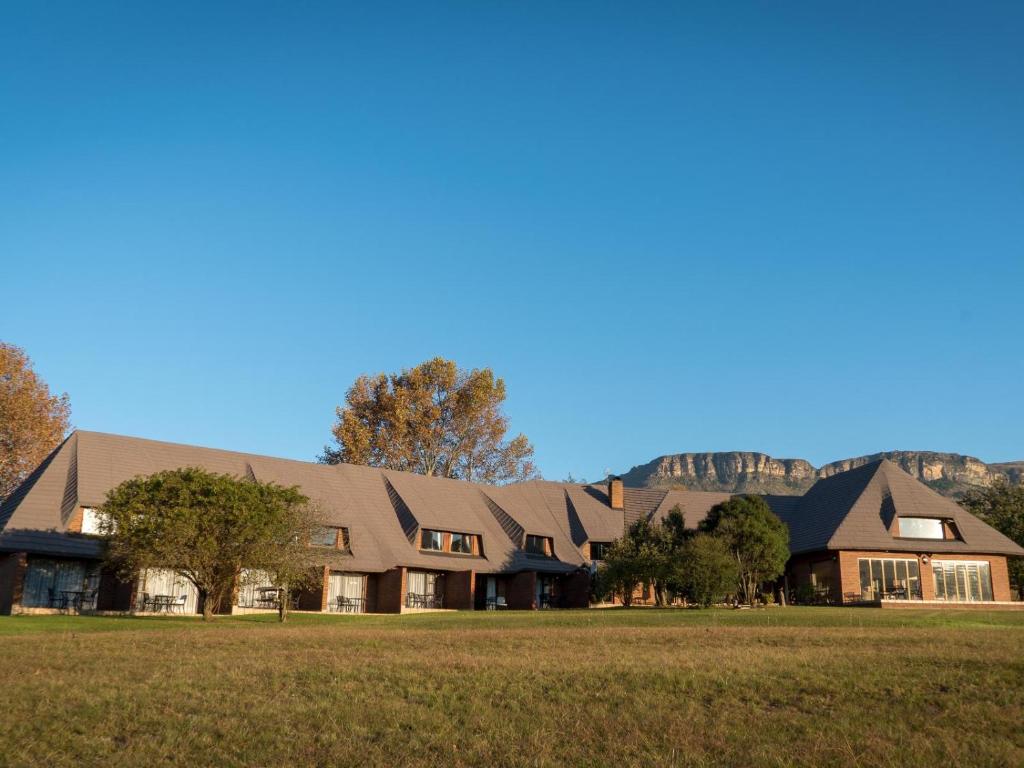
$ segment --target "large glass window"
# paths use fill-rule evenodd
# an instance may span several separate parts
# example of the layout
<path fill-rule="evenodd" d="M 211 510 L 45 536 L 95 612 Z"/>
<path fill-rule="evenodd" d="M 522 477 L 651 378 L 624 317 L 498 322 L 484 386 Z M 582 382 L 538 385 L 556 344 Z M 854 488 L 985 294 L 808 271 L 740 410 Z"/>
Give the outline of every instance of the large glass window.
<path fill-rule="evenodd" d="M 472 544 L 472 536 L 468 534 L 458 533 L 452 533 L 451 538 L 451 551 L 457 553 L 471 554 L 473 549 Z"/>
<path fill-rule="evenodd" d="M 328 587 L 328 610 L 349 613 L 362 613 L 365 609 L 364 593 L 365 589 L 365 576 L 358 574 L 354 574 L 338 572 L 331 572 Z"/>
<path fill-rule="evenodd" d="M 992 601 L 992 586 L 989 563 L 984 561 L 932 561 L 936 599 L 954 601 Z"/>
<path fill-rule="evenodd" d="M 421 549 L 428 550 L 441 551 L 443 548 L 443 532 L 423 529 L 421 539 Z"/>
<path fill-rule="evenodd" d="M 934 539 L 941 540 L 945 538 L 943 519 L 932 518 L 900 517 L 898 521 L 900 537 L 926 539 Z"/>
<path fill-rule="evenodd" d="M 443 580 L 437 573 L 418 571 L 409 571 L 407 575 L 407 585 L 406 606 L 412 608 L 443 608 Z"/>
<path fill-rule="evenodd" d="M 25 575 L 21 604 L 25 607 L 55 607 L 60 604 L 63 593 L 67 592 L 92 590 L 98 587 L 99 575 L 96 565 L 80 561 L 39 558 L 30 558 Z"/>
<path fill-rule="evenodd" d="M 916 559 L 863 558 L 858 560 L 862 600 L 901 599 L 921 599 L 921 589 L 919 563 Z"/>
<path fill-rule="evenodd" d="M 590 544 L 590 560 L 600 561 L 604 560 L 611 545 L 611 542 L 600 542 L 592 541 Z"/>

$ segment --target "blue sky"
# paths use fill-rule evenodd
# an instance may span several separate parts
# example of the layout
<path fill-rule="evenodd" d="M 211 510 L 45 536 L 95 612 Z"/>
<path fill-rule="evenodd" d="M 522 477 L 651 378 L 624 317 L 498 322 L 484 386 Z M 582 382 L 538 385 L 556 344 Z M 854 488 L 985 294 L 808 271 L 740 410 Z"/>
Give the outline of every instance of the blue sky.
<path fill-rule="evenodd" d="M 665 3 L 245 4 L 8 4 L 0 28 L 0 339 L 25 347 L 50 385 L 71 395 L 74 424 L 84 428 L 306 459 L 320 452 L 347 386 L 359 373 L 395 370 L 441 354 L 467 367 L 490 366 L 507 381 L 512 428 L 530 436 L 545 477 L 598 477 L 673 451 L 754 450 L 822 462 L 887 449 L 952 450 L 994 460 L 1024 459 L 1024 357 L 1024 4 Z"/>

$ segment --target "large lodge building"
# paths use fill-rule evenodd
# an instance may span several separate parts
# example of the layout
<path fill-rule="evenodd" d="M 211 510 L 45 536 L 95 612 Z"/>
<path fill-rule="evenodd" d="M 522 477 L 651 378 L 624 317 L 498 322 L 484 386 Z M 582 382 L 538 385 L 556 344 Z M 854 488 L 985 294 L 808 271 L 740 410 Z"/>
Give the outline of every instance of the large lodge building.
<path fill-rule="evenodd" d="M 96 511 L 112 488 L 132 477 L 189 466 L 299 488 L 316 503 L 329 522 L 313 544 L 331 551 L 319 587 L 296 596 L 302 610 L 390 613 L 435 609 L 587 607 L 590 603 L 592 573 L 605 548 L 637 520 L 660 521 L 678 504 L 688 527 L 696 527 L 711 508 L 731 494 L 627 488 L 616 478 L 604 486 L 534 481 L 498 487 L 353 465 L 324 465 L 77 430 L 0 506 L 0 613 L 45 612 L 77 605 L 102 611 L 199 610 L 199 598 L 191 584 L 169 570 L 148 570 L 129 584 L 104 571 Z M 805 495 L 764 497 L 790 530 L 792 554 L 783 583 L 787 593 L 835 604 L 884 605 L 1008 605 L 1012 599 L 1006 557 L 1024 555 L 1024 549 L 884 459 L 819 481 Z M 254 573 L 241 579 L 231 610 L 238 613 L 267 606 L 272 589 Z"/>

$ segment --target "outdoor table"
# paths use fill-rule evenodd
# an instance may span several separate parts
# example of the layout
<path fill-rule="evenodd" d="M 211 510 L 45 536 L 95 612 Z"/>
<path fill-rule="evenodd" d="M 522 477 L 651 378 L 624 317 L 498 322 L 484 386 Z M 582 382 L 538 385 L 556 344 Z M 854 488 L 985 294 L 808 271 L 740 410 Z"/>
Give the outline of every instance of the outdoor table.
<path fill-rule="evenodd" d="M 61 593 L 64 597 L 64 608 L 73 607 L 76 611 L 80 609 L 81 601 L 85 593 L 84 590 L 62 590 Z"/>
<path fill-rule="evenodd" d="M 169 612 L 171 607 L 174 603 L 176 598 L 172 595 L 153 595 L 152 597 L 154 609 L 154 612 L 166 611 Z"/>

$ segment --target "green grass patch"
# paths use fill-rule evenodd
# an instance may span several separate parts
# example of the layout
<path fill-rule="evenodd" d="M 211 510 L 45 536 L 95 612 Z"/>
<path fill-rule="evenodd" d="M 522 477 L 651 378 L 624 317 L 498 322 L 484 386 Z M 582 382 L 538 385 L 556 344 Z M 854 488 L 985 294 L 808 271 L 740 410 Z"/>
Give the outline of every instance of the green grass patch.
<path fill-rule="evenodd" d="M 6 702 L 0 725 L 0 765 L 186 765 L 557 766 L 561 765 L 930 766 L 937 764 L 1024 765 L 1024 613 L 999 612 L 774 608 L 756 611 L 623 609 L 581 611 L 448 613 L 399 616 L 292 616 L 284 626 L 268 615 L 221 618 L 207 624 L 191 618 L 13 617 L 0 619 L 0 641 L 6 656 L 0 675 Z"/>

